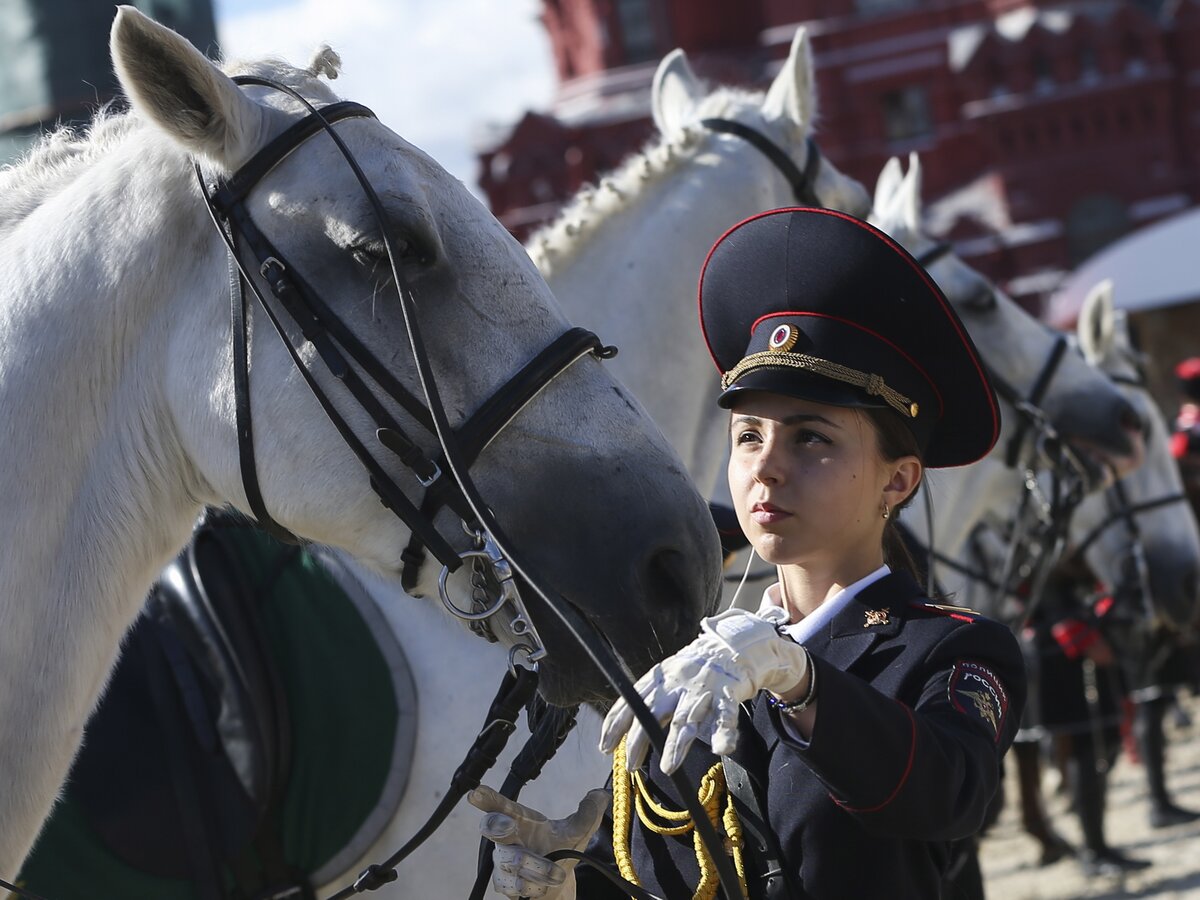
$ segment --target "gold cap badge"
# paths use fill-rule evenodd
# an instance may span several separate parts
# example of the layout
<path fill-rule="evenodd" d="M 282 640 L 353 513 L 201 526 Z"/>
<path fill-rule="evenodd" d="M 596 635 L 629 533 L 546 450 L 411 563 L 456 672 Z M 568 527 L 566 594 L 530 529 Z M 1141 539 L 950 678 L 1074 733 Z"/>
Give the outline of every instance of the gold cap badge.
<path fill-rule="evenodd" d="M 800 334 L 795 328 L 787 324 L 779 324 L 772 332 L 768 341 L 769 350 L 775 352 L 788 352 L 796 343 Z"/>

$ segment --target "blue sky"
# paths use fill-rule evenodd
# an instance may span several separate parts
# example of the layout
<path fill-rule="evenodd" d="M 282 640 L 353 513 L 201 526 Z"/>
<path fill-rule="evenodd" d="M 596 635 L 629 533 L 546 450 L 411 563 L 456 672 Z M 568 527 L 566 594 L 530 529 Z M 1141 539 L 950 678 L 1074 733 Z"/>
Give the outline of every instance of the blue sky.
<path fill-rule="evenodd" d="M 304 66 L 319 43 L 328 42 L 343 58 L 342 76 L 332 85 L 339 94 L 372 107 L 382 121 L 406 139 L 425 150 L 477 194 L 473 142 L 484 124 L 511 122 L 527 109 L 549 109 L 555 87 L 549 40 L 537 19 L 539 0 L 216 0 L 218 35 L 226 56 L 241 58 L 272 54 Z"/>

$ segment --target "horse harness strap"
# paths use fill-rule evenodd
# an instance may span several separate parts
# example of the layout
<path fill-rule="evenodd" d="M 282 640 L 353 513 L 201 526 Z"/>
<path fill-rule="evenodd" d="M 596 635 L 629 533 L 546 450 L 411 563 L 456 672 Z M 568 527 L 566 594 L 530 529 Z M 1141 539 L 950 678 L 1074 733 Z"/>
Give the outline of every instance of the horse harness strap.
<path fill-rule="evenodd" d="M 1094 527 L 1073 549 L 1074 554 L 1081 555 L 1100 537 L 1111 527 L 1118 523 L 1124 523 L 1129 531 L 1133 540 L 1141 540 L 1141 530 L 1136 521 L 1137 515 L 1170 505 L 1189 501 L 1185 493 L 1174 493 L 1138 503 L 1130 503 L 1122 483 L 1118 479 L 1110 490 L 1110 507 L 1112 514 Z M 1115 496 L 1116 504 L 1111 501 Z"/>
<path fill-rule="evenodd" d="M 806 139 L 806 166 L 802 171 L 787 153 L 755 129 L 735 120 L 719 118 L 705 118 L 699 124 L 713 132 L 734 135 L 746 141 L 766 156 L 775 166 L 789 183 L 798 202 L 806 206 L 817 207 L 824 206 L 815 191 L 815 182 L 819 169 L 821 154 L 815 141 L 810 137 Z"/>
<path fill-rule="evenodd" d="M 778 840 L 769 823 L 757 789 L 749 772 L 735 756 L 721 757 L 727 788 L 742 827 L 743 835 L 746 840 L 747 884 L 751 900 L 787 900 L 797 896 L 790 885 Z"/>
<path fill-rule="evenodd" d="M 485 448 L 545 387 L 583 356 L 592 354 L 601 359 L 609 359 L 617 353 L 616 347 L 604 347 L 594 333 L 579 327 L 571 327 L 546 347 L 472 414 L 458 429 L 462 458 L 467 465 L 474 463 Z M 450 483 L 443 479 L 429 487 L 419 513 L 427 521 L 432 521 L 443 505 L 453 505 L 453 500 L 462 495 L 450 490 Z M 424 547 L 414 530 L 402 557 L 404 564 L 401 580 L 403 588 L 410 589 L 415 585 L 424 556 Z M 435 459 L 435 465 L 447 469 L 444 451 Z"/>
<path fill-rule="evenodd" d="M 1009 467 L 1015 467 L 1024 436 L 1034 419 L 1042 416 L 1039 406 L 1067 349 L 1067 338 L 1060 334 L 1057 338 L 1051 352 L 1034 382 L 1027 397 L 1021 397 L 1019 392 L 1005 380 L 989 372 L 997 393 L 1010 402 L 1021 415 L 1014 434 L 1006 448 L 1005 461 Z"/>

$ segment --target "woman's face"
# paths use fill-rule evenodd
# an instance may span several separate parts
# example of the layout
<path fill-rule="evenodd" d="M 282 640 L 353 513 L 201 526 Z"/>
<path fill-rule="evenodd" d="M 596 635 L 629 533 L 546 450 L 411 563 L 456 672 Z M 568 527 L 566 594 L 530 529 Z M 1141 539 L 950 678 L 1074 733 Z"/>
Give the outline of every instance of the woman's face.
<path fill-rule="evenodd" d="M 738 403 L 732 414 L 729 483 L 737 515 L 746 535 L 762 559 L 777 565 L 836 566 L 844 562 L 865 564 L 881 557 L 884 502 L 891 506 L 903 500 L 915 485 L 921 469 L 913 456 L 889 463 L 881 458 L 875 429 L 867 415 L 853 408 L 837 407 L 780 395 L 754 392 Z"/>

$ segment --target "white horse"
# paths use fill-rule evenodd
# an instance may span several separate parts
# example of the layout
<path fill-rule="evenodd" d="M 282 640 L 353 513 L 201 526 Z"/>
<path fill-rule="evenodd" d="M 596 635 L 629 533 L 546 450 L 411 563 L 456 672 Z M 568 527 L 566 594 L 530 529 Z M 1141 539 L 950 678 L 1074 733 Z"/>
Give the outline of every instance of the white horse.
<path fill-rule="evenodd" d="M 247 511 L 235 427 L 226 248 L 201 200 L 193 159 L 211 180 L 234 172 L 305 113 L 284 92 L 239 86 L 180 37 L 124 6 L 112 26 L 112 54 L 131 112 L 102 116 L 82 139 L 62 132 L 0 176 L 0 396 L 3 517 L 0 533 L 0 876 L 12 877 L 53 802 L 125 634 L 155 576 L 186 541 L 201 506 L 230 503 Z M 715 531 L 677 456 L 623 388 L 588 357 L 555 379 L 487 448 L 472 471 L 480 490 L 531 567 L 585 613 L 636 671 L 690 637 L 715 596 L 719 562 Z M 449 418 L 456 425 L 566 328 L 565 318 L 525 252 L 455 178 L 371 117 L 355 117 L 334 126 L 382 200 L 393 245 L 406 249 L 397 262 L 411 284 Z M 318 132 L 265 174 L 246 203 L 259 227 L 396 379 L 418 392 L 378 222 L 358 181 L 329 137 Z M 410 530 L 381 505 L 363 472 L 255 307 L 250 384 L 259 482 L 271 517 L 298 535 L 342 548 L 382 573 L 397 571 Z M 534 616 L 549 649 L 542 685 L 558 700 L 596 695 L 602 684 L 551 616 Z M 316 74 L 336 74 L 336 55 L 325 49 L 307 71 L 265 61 L 230 70 L 284 81 L 319 106 L 337 99 Z M 362 410 L 349 409 L 346 389 L 318 369 L 316 379 L 362 441 L 375 448 L 375 426 Z M 411 498 L 419 498 L 420 485 L 389 457 L 381 464 Z M 450 516 L 438 522 L 456 549 L 468 549 L 468 537 Z M 427 565 L 417 592 L 435 592 L 437 572 Z M 392 416 L 416 433 L 412 417 L 388 401 Z M 311 345 L 298 352 L 314 364 Z"/>
<path fill-rule="evenodd" d="M 1091 289 L 1082 307 L 1077 327 L 1079 346 L 1088 360 L 1118 382 L 1147 425 L 1147 462 L 1102 494 L 1091 494 L 1081 503 L 1072 520 L 1071 538 L 1084 549 L 1085 558 L 1099 579 L 1114 590 L 1126 579 L 1144 577 L 1146 583 L 1133 585 L 1147 593 L 1152 615 L 1178 627 L 1194 621 L 1200 588 L 1200 531 L 1186 497 L 1176 461 L 1169 450 L 1169 426 L 1146 388 L 1143 356 L 1133 345 L 1124 311 L 1113 308 L 1113 282 L 1107 279 Z M 1139 564 L 1130 554 L 1145 553 Z M 1135 564 L 1134 573 L 1125 567 Z"/>
<path fill-rule="evenodd" d="M 920 163 L 913 153 L 906 173 L 895 157 L 888 162 L 878 178 L 871 220 L 919 259 L 928 256 L 928 270 L 958 312 L 996 383 L 1007 383 L 1022 397 L 1027 399 L 1063 337 L 1034 318 L 951 251 L 932 257 L 938 243 L 922 230 L 920 222 Z M 932 494 L 933 522 L 920 499 L 903 512 L 902 521 L 924 545 L 931 540 L 936 553 L 970 566 L 966 544 L 977 523 L 1008 523 L 1020 500 L 1025 481 L 1023 465 L 1030 457 L 1030 445 L 1037 427 L 1028 427 L 1021 438 L 1022 416 L 1010 403 L 1002 403 L 1003 427 L 995 450 L 985 460 L 968 467 L 927 472 L 926 489 Z M 1093 489 L 1104 483 L 1104 472 L 1123 474 L 1136 468 L 1145 456 L 1140 415 L 1105 374 L 1090 365 L 1077 353 L 1063 352 L 1037 404 L 1055 430 L 1094 471 Z M 940 568 L 934 573 L 940 585 L 962 596 L 972 585 L 959 571 Z M 1006 458 L 1011 447 L 1020 466 L 1012 467 Z M 1024 442 L 1019 448 L 1011 445 L 1015 435 Z M 997 616 L 1001 610 L 983 610 Z"/>

